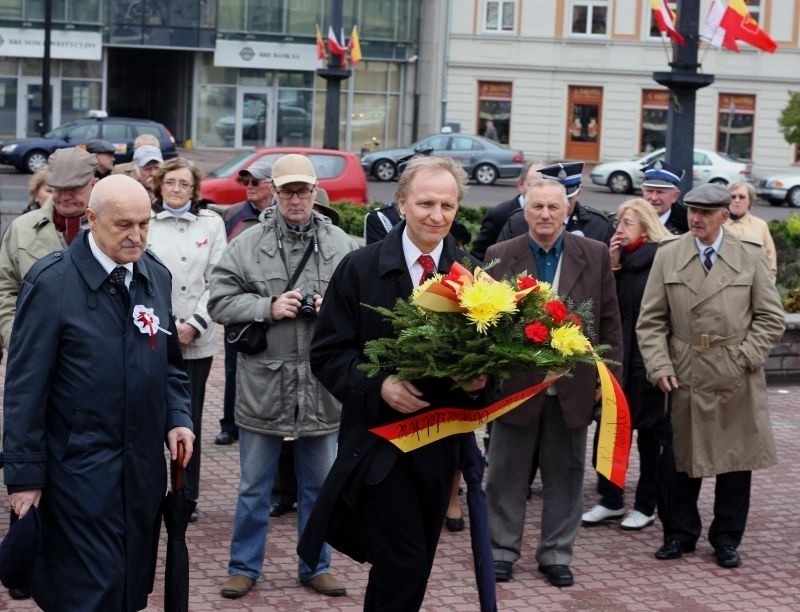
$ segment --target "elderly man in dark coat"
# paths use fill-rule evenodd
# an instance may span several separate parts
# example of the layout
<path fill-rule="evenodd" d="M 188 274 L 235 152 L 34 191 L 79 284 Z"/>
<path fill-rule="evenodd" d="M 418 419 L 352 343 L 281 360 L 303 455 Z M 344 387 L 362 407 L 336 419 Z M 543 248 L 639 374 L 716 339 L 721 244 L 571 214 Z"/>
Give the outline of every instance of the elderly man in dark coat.
<path fill-rule="evenodd" d="M 427 380 L 414 384 L 383 373 L 371 379 L 357 367 L 366 361 L 362 351 L 367 340 L 395 335 L 392 326 L 366 304 L 391 308 L 398 298 L 409 298 L 414 288 L 433 271 L 448 272 L 452 263 L 468 257 L 448 234 L 462 197 L 466 176 L 460 166 L 448 158 L 418 158 L 410 161 L 397 186 L 397 202 L 405 218 L 386 238 L 346 256 L 333 275 L 320 313 L 311 347 L 311 368 L 319 380 L 343 403 L 338 454 L 298 548 L 307 563 L 314 564 L 323 540 L 358 561 L 372 563 L 363 609 L 384 612 L 410 612 L 421 607 L 435 554 L 462 443 L 476 444 L 474 435 L 449 437 L 406 453 L 368 431 L 371 427 L 394 422 L 433 405 L 473 405 L 481 399 L 453 387 L 451 381 Z M 485 379 L 478 378 L 469 389 L 476 390 L 485 386 Z"/>
<path fill-rule="evenodd" d="M 188 391 L 171 310 L 171 282 L 168 270 L 144 250 L 150 217 L 150 200 L 144 188 L 131 178 L 120 175 L 104 179 L 94 188 L 87 211 L 90 231 L 79 235 L 67 250 L 52 253 L 34 265 L 22 284 L 9 353 L 4 402 L 4 474 L 12 509 L 22 517 L 35 505 L 40 510 L 43 546 L 35 570 L 31 594 L 44 611 L 108 610 L 123 611 L 143 609 L 152 588 L 160 519 L 159 509 L 166 488 L 165 439 L 175 460 L 179 441 L 186 447 L 185 464 L 191 457 L 193 445 Z"/>

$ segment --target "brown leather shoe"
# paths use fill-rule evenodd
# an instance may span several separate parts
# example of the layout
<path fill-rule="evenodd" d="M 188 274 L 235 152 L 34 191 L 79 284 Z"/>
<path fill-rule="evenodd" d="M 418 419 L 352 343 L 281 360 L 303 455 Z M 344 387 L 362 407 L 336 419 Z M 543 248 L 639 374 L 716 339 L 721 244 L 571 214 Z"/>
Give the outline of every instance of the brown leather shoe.
<path fill-rule="evenodd" d="M 346 595 L 346 588 L 329 573 L 322 573 L 308 580 L 302 580 L 301 583 L 305 586 L 309 587 L 319 593 L 328 596 L 341 596 Z"/>
<path fill-rule="evenodd" d="M 224 597 L 234 599 L 242 597 L 250 591 L 256 581 L 244 575 L 238 574 L 234 574 L 229 577 L 223 585 L 221 589 L 221 595 Z"/>

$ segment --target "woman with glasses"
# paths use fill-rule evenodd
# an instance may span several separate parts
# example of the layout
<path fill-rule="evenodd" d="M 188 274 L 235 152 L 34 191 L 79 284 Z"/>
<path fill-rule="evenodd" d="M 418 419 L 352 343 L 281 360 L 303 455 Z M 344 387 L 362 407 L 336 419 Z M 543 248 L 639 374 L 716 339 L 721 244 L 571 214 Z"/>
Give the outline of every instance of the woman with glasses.
<path fill-rule="evenodd" d="M 216 326 L 207 313 L 208 279 L 212 269 L 221 257 L 227 242 L 224 221 L 216 213 L 203 209 L 200 204 L 200 182 L 203 174 L 193 162 L 180 158 L 175 158 L 162 163 L 152 185 L 155 195 L 148 238 L 148 248 L 162 260 L 172 274 L 172 308 L 186 370 L 189 376 L 194 430 L 196 436 L 194 452 L 186 471 L 186 489 L 191 498 L 197 500 L 199 493 L 202 416 L 206 382 L 217 347 Z M 190 519 L 197 520 L 197 510 Z"/>
<path fill-rule="evenodd" d="M 654 523 L 658 495 L 659 429 L 664 413 L 664 395 L 649 383 L 639 349 L 635 330 L 643 294 L 659 241 L 670 234 L 662 225 L 652 205 L 641 197 L 624 201 L 617 211 L 617 226 L 609 245 L 612 267 L 615 274 L 623 340 L 623 388 L 630 407 L 632 429 L 637 429 L 637 444 L 640 462 L 640 476 L 637 484 L 633 509 L 620 523 L 623 530 L 640 530 Z M 601 497 L 600 502 L 582 516 L 584 526 L 596 525 L 608 520 L 617 520 L 625 516 L 623 490 L 598 473 L 597 490 Z M 593 451 L 596 455 L 598 438 L 596 431 Z"/>
<path fill-rule="evenodd" d="M 773 283 L 777 274 L 777 264 L 776 249 L 767 224 L 765 221 L 753 215 L 750 210 L 756 199 L 756 193 L 754 187 L 749 183 L 739 181 L 731 184 L 727 187 L 731 198 L 729 219 L 724 225 L 724 230 L 729 230 L 738 235 L 745 235 L 754 237 L 760 240 L 766 249 Z"/>

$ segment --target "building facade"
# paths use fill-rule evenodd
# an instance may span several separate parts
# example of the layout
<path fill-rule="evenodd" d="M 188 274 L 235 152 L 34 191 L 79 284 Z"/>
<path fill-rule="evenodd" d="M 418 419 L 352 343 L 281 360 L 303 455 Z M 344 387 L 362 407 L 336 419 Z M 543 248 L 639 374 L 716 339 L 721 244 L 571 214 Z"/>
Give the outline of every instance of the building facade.
<path fill-rule="evenodd" d="M 325 33 L 331 17 L 329 0 L 52 0 L 51 89 L 51 127 L 85 115 L 91 109 L 104 109 L 111 115 L 149 118 L 164 123 L 180 142 L 191 139 L 199 147 L 242 147 L 260 145 L 318 145 L 322 140 L 326 83 L 314 73 L 323 64 L 316 57 L 315 26 L 319 24 Z M 340 146 L 347 149 L 398 144 L 407 99 L 404 93 L 419 30 L 419 0 L 344 0 L 344 34 L 348 37 L 354 24 L 359 26 L 364 58 L 342 86 L 342 124 Z M 41 100 L 44 23 L 44 0 L 1 0 L 0 5 L 0 139 L 38 135 L 42 115 Z"/>
<path fill-rule="evenodd" d="M 524 150 L 529 158 L 549 160 L 573 159 L 589 161 L 626 158 L 664 146 L 667 120 L 668 91 L 652 80 L 653 71 L 668 71 L 672 50 L 655 31 L 649 0 L 470 0 L 456 3 L 449 16 L 449 44 L 443 69 L 446 74 L 446 121 L 460 124 L 462 131 L 482 133 L 487 119 L 493 120 L 502 142 Z M 755 175 L 788 168 L 798 163 L 797 150 L 786 143 L 778 129 L 778 117 L 788 101 L 788 90 L 798 89 L 800 4 L 792 0 L 746 0 L 751 14 L 779 45 L 776 54 L 764 53 L 742 43 L 740 53 L 708 47 L 704 41 L 700 49 L 701 70 L 715 76 L 714 84 L 697 92 L 695 147 L 726 152 L 753 162 Z M 700 24 L 704 22 L 712 0 L 703 0 L 700 9 Z"/>

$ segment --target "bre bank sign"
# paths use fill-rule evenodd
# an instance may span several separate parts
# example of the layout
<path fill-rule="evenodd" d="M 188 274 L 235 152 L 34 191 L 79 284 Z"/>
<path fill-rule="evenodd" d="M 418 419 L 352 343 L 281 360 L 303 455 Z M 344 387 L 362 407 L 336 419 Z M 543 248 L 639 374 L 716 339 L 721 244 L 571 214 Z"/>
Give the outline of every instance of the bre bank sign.
<path fill-rule="evenodd" d="M 102 35 L 98 32 L 51 30 L 51 38 L 50 53 L 52 59 L 101 61 L 102 57 Z M 11 57 L 44 58 L 44 30 L 40 30 L 20 28 L 0 28 L 0 56 Z"/>
<path fill-rule="evenodd" d="M 295 71 L 313 71 L 317 69 L 320 63 L 317 57 L 315 44 L 274 43 L 254 41 L 228 40 L 217 39 L 215 48 L 214 63 L 217 66 Z"/>

